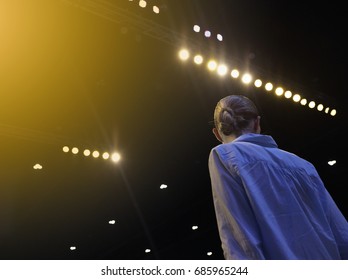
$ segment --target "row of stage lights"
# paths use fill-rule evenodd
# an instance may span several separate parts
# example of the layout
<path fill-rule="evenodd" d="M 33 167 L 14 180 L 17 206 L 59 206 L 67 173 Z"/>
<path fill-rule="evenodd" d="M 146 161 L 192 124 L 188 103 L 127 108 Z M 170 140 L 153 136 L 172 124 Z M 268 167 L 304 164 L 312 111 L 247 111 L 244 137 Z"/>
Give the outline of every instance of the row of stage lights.
<path fill-rule="evenodd" d="M 111 154 L 107 152 L 101 153 L 100 151 L 96 150 L 92 151 L 89 149 L 84 149 L 83 151 L 83 155 L 87 157 L 91 156 L 94 158 L 102 158 L 105 160 L 109 160 L 109 159 L 116 163 L 120 161 L 121 160 L 121 156 L 119 153 L 115 152 Z M 79 154 L 80 152 L 79 148 L 75 147 L 72 147 L 71 149 L 67 146 L 65 146 L 61 149 L 66 153 L 70 152 L 73 154 Z"/>
<path fill-rule="evenodd" d="M 288 99 L 292 99 L 294 102 L 299 103 L 304 106 L 307 105 L 311 109 L 315 108 L 319 111 L 322 111 L 334 117 L 337 113 L 336 109 L 332 109 L 328 107 L 325 108 L 323 104 L 318 104 L 314 101 L 309 101 L 305 98 L 302 98 L 300 94 L 294 94 L 289 90 L 284 90 L 282 86 L 276 87 L 270 82 L 265 83 L 265 85 L 261 79 L 254 79 L 250 73 L 241 74 L 239 70 L 234 68 L 230 72 L 230 76 L 235 79 L 241 78 L 239 79 L 245 84 L 249 84 L 253 83 L 255 87 L 260 88 L 264 85 L 264 89 L 268 92 L 274 91 L 277 96 L 283 96 Z M 219 76 L 225 76 L 228 74 L 229 70 L 228 66 L 226 64 L 220 63 L 213 59 L 207 61 L 206 65 L 209 71 L 216 71 Z M 179 52 L 179 57 L 182 61 L 186 61 L 190 59 L 191 55 L 188 49 L 181 49 Z M 198 65 L 202 65 L 204 63 L 204 59 L 202 55 L 197 54 L 193 56 L 193 62 Z"/>
<path fill-rule="evenodd" d="M 147 1 L 143 0 L 141 0 L 138 2 L 139 6 L 139 7 L 144 8 L 148 7 L 147 6 Z M 160 10 L 158 6 L 153 6 L 152 9 L 155 14 L 159 14 L 160 12 Z M 133 2 L 133 0 L 129 0 L 129 2 Z"/>

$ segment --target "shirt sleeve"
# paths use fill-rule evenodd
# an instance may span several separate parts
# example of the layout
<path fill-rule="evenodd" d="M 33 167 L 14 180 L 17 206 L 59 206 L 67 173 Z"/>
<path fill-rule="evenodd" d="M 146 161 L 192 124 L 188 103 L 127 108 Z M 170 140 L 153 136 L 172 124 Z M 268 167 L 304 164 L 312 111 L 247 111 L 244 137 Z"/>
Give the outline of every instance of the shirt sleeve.
<path fill-rule="evenodd" d="M 231 170 L 231 166 L 224 163 L 227 158 L 222 159 L 217 150 L 213 149 L 210 154 L 209 159 L 209 170 L 211 181 L 212 191 L 217 222 L 222 247 L 225 259 L 235 259 L 239 260 L 252 259 L 265 259 L 262 250 L 262 241 L 259 228 L 249 200 L 244 188 L 245 187 L 235 170 Z"/>

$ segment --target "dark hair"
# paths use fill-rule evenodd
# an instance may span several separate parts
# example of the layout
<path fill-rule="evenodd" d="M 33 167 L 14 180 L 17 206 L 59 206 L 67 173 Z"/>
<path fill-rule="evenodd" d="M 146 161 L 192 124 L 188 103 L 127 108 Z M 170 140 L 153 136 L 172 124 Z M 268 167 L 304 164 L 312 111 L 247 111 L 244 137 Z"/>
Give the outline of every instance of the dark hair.
<path fill-rule="evenodd" d="M 214 121 L 215 127 L 225 135 L 227 136 L 233 134 L 235 134 L 237 137 L 246 132 L 250 131 L 250 125 L 252 120 L 256 119 L 259 115 L 258 110 L 254 103 L 250 99 L 245 96 L 241 95 L 230 95 L 221 99 L 217 104 L 215 108 L 214 115 Z"/>

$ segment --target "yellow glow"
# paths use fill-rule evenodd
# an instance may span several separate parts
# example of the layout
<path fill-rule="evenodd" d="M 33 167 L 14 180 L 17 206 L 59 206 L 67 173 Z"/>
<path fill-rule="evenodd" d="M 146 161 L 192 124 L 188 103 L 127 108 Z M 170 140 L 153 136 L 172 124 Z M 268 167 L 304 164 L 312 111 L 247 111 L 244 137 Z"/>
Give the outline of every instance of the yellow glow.
<path fill-rule="evenodd" d="M 218 75 L 223 76 L 227 74 L 228 69 L 226 65 L 222 64 L 217 67 L 217 71 Z"/>
<path fill-rule="evenodd" d="M 289 99 L 290 98 L 292 97 L 292 92 L 288 90 L 284 92 L 286 93 L 284 94 L 285 98 Z"/>
<path fill-rule="evenodd" d="M 255 87 L 259 87 L 258 88 L 262 86 L 262 81 L 260 79 L 256 79 L 254 82 Z"/>
<path fill-rule="evenodd" d="M 117 153 L 113 153 L 111 157 L 112 161 L 117 162 L 119 162 L 121 158 L 120 154 L 116 152 Z"/>
<path fill-rule="evenodd" d="M 62 151 L 66 153 L 69 152 L 69 147 L 68 146 L 64 146 L 62 150 L 64 150 Z"/>
<path fill-rule="evenodd" d="M 85 149 L 83 153 L 85 156 L 89 156 L 91 153 L 89 149 Z"/>
<path fill-rule="evenodd" d="M 109 159 L 110 156 L 108 152 L 104 152 L 102 156 L 104 160 L 105 159 Z"/>
<path fill-rule="evenodd" d="M 194 63 L 198 64 L 199 65 L 203 63 L 203 57 L 200 55 L 196 55 L 194 58 Z"/>
<path fill-rule="evenodd" d="M 158 7 L 157 6 L 153 6 L 153 12 L 157 14 L 159 14 L 160 11 Z"/>
<path fill-rule="evenodd" d="M 77 147 L 73 147 L 75 148 L 72 148 L 72 153 L 74 154 L 78 154 L 79 150 Z"/>
<path fill-rule="evenodd" d="M 93 151 L 92 155 L 94 158 L 98 158 L 100 155 L 99 151 L 95 150 L 96 151 Z"/>
<path fill-rule="evenodd" d="M 210 71 L 212 71 L 216 70 L 217 66 L 217 62 L 214 60 L 210 60 L 207 65 L 207 66 Z"/>
<path fill-rule="evenodd" d="M 267 84 L 266 82 L 265 88 L 267 91 L 271 91 L 273 88 L 273 87 L 272 83 L 268 82 Z"/>
<path fill-rule="evenodd" d="M 32 168 L 37 170 L 38 169 L 42 169 L 42 166 L 40 164 L 36 164 L 33 166 L 34 167 Z"/>
<path fill-rule="evenodd" d="M 187 49 L 183 49 L 179 51 L 179 58 L 182 60 L 186 60 L 188 59 L 190 55 L 188 50 Z"/>
<path fill-rule="evenodd" d="M 242 82 L 246 84 L 249 84 L 252 80 L 252 76 L 249 74 L 247 73 L 243 75 L 242 78 Z"/>
<path fill-rule="evenodd" d="M 332 110 L 331 110 L 330 114 L 331 116 L 335 116 L 337 113 L 338 112 L 334 109 Z"/>
<path fill-rule="evenodd" d="M 231 77 L 234 78 L 238 78 L 240 74 L 238 70 L 237 69 L 233 69 L 231 72 Z"/>
<path fill-rule="evenodd" d="M 279 96 L 283 95 L 284 91 L 282 87 L 277 87 L 279 88 L 276 88 L 275 92 L 277 96 Z"/>
<path fill-rule="evenodd" d="M 301 96 L 299 94 L 295 94 L 293 97 L 293 101 L 295 102 L 299 102 L 301 100 Z"/>

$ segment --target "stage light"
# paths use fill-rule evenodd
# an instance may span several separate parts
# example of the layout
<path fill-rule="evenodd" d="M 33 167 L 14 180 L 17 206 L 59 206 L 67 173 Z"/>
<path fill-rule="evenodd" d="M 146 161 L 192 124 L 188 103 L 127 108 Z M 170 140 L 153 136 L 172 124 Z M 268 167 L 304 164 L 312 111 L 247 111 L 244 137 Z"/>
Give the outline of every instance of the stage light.
<path fill-rule="evenodd" d="M 40 164 L 36 164 L 33 166 L 34 167 L 32 168 L 37 170 L 38 169 L 42 169 L 42 166 Z"/>
<path fill-rule="evenodd" d="M 210 60 L 207 65 L 207 66 L 210 71 L 212 71 L 216 70 L 217 66 L 217 62 L 214 60 Z"/>
<path fill-rule="evenodd" d="M 267 91 L 271 91 L 273 88 L 273 84 L 269 82 L 267 84 L 266 82 L 265 88 Z"/>
<path fill-rule="evenodd" d="M 93 151 L 92 155 L 94 158 L 98 158 L 100 155 L 99 151 L 95 150 L 96 151 Z"/>
<path fill-rule="evenodd" d="M 254 82 L 255 87 L 259 88 L 260 87 L 262 86 L 262 81 L 260 79 L 256 79 Z"/>
<path fill-rule="evenodd" d="M 192 230 L 197 230 L 198 228 L 198 226 L 192 226 Z"/>
<path fill-rule="evenodd" d="M 74 246 L 71 246 L 70 249 L 72 251 L 78 249 Z"/>
<path fill-rule="evenodd" d="M 194 25 L 193 28 L 194 32 L 198 32 L 196 33 L 200 32 L 200 26 L 196 25 Z"/>
<path fill-rule="evenodd" d="M 102 158 L 106 160 L 109 159 L 110 156 L 108 152 L 104 152 L 102 155 Z"/>
<path fill-rule="evenodd" d="M 320 103 L 317 107 L 318 112 L 319 111 L 322 111 L 324 108 L 325 107 L 321 104 Z"/>
<path fill-rule="evenodd" d="M 307 103 L 307 99 L 303 98 L 302 100 L 301 98 L 300 104 L 302 105 L 306 105 Z"/>
<path fill-rule="evenodd" d="M 160 11 L 158 7 L 157 6 L 153 6 L 153 12 L 157 14 L 159 14 Z"/>
<path fill-rule="evenodd" d="M 338 112 L 334 109 L 332 110 L 331 110 L 330 114 L 331 116 L 335 116 L 337 113 Z"/>
<path fill-rule="evenodd" d="M 72 153 L 74 154 L 78 154 L 79 150 L 77 147 L 73 147 L 75 148 L 72 148 Z"/>
<path fill-rule="evenodd" d="M 282 87 L 277 87 L 279 88 L 276 88 L 275 92 L 277 96 L 279 96 L 283 95 L 284 91 Z"/>
<path fill-rule="evenodd" d="M 293 101 L 295 102 L 299 102 L 301 100 L 301 96 L 299 94 L 295 94 L 293 97 Z"/>
<path fill-rule="evenodd" d="M 139 2 L 139 6 L 143 8 L 145 8 L 147 4 L 147 2 L 143 0 L 140 0 Z"/>
<path fill-rule="evenodd" d="M 64 150 L 62 151 L 66 153 L 69 152 L 69 147 L 68 146 L 64 146 L 62 150 Z"/>
<path fill-rule="evenodd" d="M 242 78 L 242 82 L 246 84 L 249 84 L 251 82 L 252 78 L 253 77 L 249 74 L 247 73 L 243 75 Z"/>
<path fill-rule="evenodd" d="M 221 34 L 217 34 L 217 40 L 219 41 L 223 41 L 223 36 Z"/>
<path fill-rule="evenodd" d="M 328 163 L 331 167 L 332 166 L 336 164 L 336 160 L 330 160 L 332 161 L 328 161 Z"/>
<path fill-rule="evenodd" d="M 112 161 L 115 162 L 119 162 L 121 158 L 120 154 L 118 153 L 113 153 L 111 157 Z"/>
<path fill-rule="evenodd" d="M 314 108 L 316 105 L 314 101 L 310 101 L 312 102 L 309 102 L 308 106 L 310 107 L 308 108 Z"/>
<path fill-rule="evenodd" d="M 208 30 L 204 32 L 205 37 L 209 38 L 211 36 L 211 32 Z"/>
<path fill-rule="evenodd" d="M 223 76 L 227 74 L 228 69 L 226 65 L 222 64 L 217 67 L 217 71 L 218 75 Z"/>
<path fill-rule="evenodd" d="M 194 63 L 199 65 L 203 63 L 203 57 L 200 55 L 196 55 L 194 58 Z"/>
<path fill-rule="evenodd" d="M 285 98 L 289 99 L 290 98 L 292 97 L 292 92 L 289 90 L 285 91 L 285 95 L 284 93 Z"/>
<path fill-rule="evenodd" d="M 207 252 L 207 255 L 210 256 L 214 253 L 211 252 Z"/>
<path fill-rule="evenodd" d="M 85 149 L 83 153 L 85 156 L 89 156 L 91 153 L 89 149 Z"/>
<path fill-rule="evenodd" d="M 145 249 L 145 253 L 150 253 L 152 251 L 149 249 Z"/>
<path fill-rule="evenodd" d="M 189 51 L 187 49 L 183 49 L 179 51 L 179 58 L 182 60 L 187 60 L 190 56 Z"/>
<path fill-rule="evenodd" d="M 165 184 L 161 184 L 160 189 L 166 189 L 168 186 Z"/>
<path fill-rule="evenodd" d="M 115 220 L 111 220 L 110 219 L 109 224 L 115 224 Z"/>
<path fill-rule="evenodd" d="M 238 70 L 237 69 L 233 69 L 231 72 L 231 77 L 236 78 L 238 78 L 240 74 Z"/>

